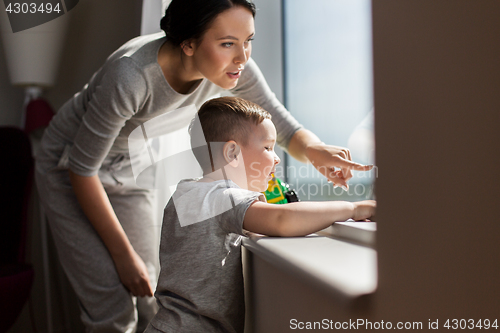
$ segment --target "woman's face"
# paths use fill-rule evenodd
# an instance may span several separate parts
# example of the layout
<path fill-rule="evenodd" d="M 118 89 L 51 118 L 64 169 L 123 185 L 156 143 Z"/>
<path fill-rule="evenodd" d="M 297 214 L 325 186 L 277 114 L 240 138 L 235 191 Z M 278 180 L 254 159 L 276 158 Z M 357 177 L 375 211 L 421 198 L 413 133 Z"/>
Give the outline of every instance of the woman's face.
<path fill-rule="evenodd" d="M 254 35 L 254 20 L 251 12 L 247 9 L 240 6 L 236 6 L 221 13 L 216 18 L 210 27 L 201 38 L 201 39 L 192 43 L 192 59 L 194 67 L 202 76 L 217 85 L 225 89 L 230 89 L 235 87 L 243 69 L 251 54 L 251 41 Z"/>

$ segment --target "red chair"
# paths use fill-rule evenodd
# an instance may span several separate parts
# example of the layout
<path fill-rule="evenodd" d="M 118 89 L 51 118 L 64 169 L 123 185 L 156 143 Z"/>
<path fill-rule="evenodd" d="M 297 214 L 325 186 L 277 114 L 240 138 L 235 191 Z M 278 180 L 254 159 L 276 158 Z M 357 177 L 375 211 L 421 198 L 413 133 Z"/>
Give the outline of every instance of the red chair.
<path fill-rule="evenodd" d="M 24 131 L 28 134 L 38 129 L 47 127 L 49 123 L 54 115 L 54 112 L 52 108 L 46 100 L 42 98 L 35 98 L 30 101 L 26 106 L 25 127 Z"/>
<path fill-rule="evenodd" d="M 34 274 L 33 267 L 25 262 L 28 222 L 27 217 L 30 194 L 33 183 L 33 169 L 34 165 L 29 138 L 26 133 L 19 129 L 11 127 L 0 127 L 0 153 L 2 159 L 0 165 L 0 315 L 0 333 L 7 332 L 16 320 L 29 297 L 33 282 Z"/>

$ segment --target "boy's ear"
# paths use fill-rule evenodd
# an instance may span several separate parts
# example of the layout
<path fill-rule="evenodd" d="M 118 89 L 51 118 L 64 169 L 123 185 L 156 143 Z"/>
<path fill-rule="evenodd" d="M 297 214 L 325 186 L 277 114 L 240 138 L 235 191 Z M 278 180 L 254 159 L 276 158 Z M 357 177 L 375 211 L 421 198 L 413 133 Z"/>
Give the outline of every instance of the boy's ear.
<path fill-rule="evenodd" d="M 182 50 L 186 56 L 193 56 L 195 48 L 195 40 L 193 39 L 189 39 L 184 41 L 180 44 Z"/>
<path fill-rule="evenodd" d="M 235 141 L 232 140 L 225 143 L 223 149 L 223 155 L 226 162 L 230 165 L 234 167 L 236 167 L 239 165 L 241 158 L 237 157 L 240 155 L 241 150 L 239 146 Z"/>

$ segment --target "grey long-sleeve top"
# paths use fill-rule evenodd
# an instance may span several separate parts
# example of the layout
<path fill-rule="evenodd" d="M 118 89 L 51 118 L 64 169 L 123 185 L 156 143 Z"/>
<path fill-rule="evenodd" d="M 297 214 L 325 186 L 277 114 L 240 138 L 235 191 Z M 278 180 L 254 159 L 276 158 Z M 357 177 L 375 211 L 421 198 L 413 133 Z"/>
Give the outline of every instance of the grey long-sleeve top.
<path fill-rule="evenodd" d="M 157 61 L 158 52 L 165 39 L 164 32 L 151 35 L 138 37 L 126 43 L 111 55 L 104 64 L 92 77 L 87 85 L 61 108 L 47 129 L 42 144 L 42 151 L 38 159 L 38 170 L 43 172 L 59 163 L 62 155 L 68 153 L 68 166 L 74 172 L 82 176 L 91 176 L 97 173 L 105 157 L 111 153 L 128 152 L 128 136 L 135 128 L 153 118 L 185 106 L 194 105 L 198 108 L 208 99 L 225 91 L 205 78 L 187 94 L 181 94 L 173 90 L 167 82 Z M 279 145 L 286 149 L 292 136 L 301 126 L 282 105 L 271 91 L 256 63 L 249 59 L 236 87 L 230 90 L 232 94 L 256 103 L 271 113 L 278 134 L 277 141 Z"/>

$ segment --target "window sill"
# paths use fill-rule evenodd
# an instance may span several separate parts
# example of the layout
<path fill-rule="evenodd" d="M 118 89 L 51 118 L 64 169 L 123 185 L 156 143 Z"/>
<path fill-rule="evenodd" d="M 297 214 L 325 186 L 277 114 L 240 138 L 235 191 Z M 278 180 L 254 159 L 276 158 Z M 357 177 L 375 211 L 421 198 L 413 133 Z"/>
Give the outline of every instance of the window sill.
<path fill-rule="evenodd" d="M 372 248 L 375 248 L 376 242 L 376 222 L 356 222 L 349 220 L 345 222 L 339 222 L 335 223 L 331 226 L 320 231 L 316 233 L 317 235 L 331 237 L 337 239 L 343 240 Z"/>
<path fill-rule="evenodd" d="M 302 282 L 329 294 L 336 298 L 340 303 L 355 304 L 359 299 L 364 299 L 375 292 L 377 285 L 377 255 L 374 249 L 374 243 L 376 226 L 374 222 L 370 224 L 365 222 L 345 222 L 336 224 L 320 232 L 303 237 L 269 237 L 252 235 L 249 239 L 244 239 L 243 244 L 250 252 L 282 270 L 286 273 L 300 278 Z"/>

